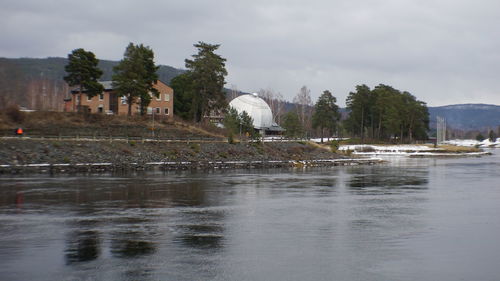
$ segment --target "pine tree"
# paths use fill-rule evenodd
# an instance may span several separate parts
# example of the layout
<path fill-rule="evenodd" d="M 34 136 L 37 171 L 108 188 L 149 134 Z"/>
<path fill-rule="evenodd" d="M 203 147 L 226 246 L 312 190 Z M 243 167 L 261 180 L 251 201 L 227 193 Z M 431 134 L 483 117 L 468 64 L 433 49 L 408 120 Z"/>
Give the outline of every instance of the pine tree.
<path fill-rule="evenodd" d="M 192 80 L 190 72 L 186 72 L 175 77 L 170 81 L 170 85 L 174 91 L 175 95 L 174 104 L 174 114 L 186 120 L 190 120 L 194 119 L 191 112 L 192 104 L 193 93 L 192 84 Z"/>
<path fill-rule="evenodd" d="M 325 90 L 316 103 L 314 108 L 314 112 L 312 118 L 312 125 L 315 129 L 319 128 L 321 136 L 321 143 L 323 143 L 324 132 L 326 128 L 330 134 L 333 134 L 337 123 L 340 117 L 336 103 L 336 98 L 332 95 L 330 91 Z"/>
<path fill-rule="evenodd" d="M 68 63 L 65 67 L 65 71 L 69 74 L 63 78 L 71 87 L 78 86 L 79 97 L 77 106 L 80 111 L 80 107 L 82 98 L 82 93 L 85 92 L 87 96 L 92 97 L 100 93 L 104 90 L 103 86 L 97 80 L 102 76 L 103 72 L 98 67 L 99 61 L 92 52 L 86 51 L 82 48 L 72 50 L 72 53 L 68 54 Z"/>
<path fill-rule="evenodd" d="M 476 136 L 476 140 L 480 142 L 481 142 L 485 139 L 483 135 L 480 133 L 479 132 Z"/>
<path fill-rule="evenodd" d="M 359 131 L 359 136 L 363 141 L 365 136 L 364 132 L 366 127 L 373 123 L 372 100 L 373 102 L 371 91 L 369 87 L 363 84 L 356 86 L 356 92 L 350 92 L 346 101 L 347 109 L 351 111 L 349 117 L 346 121 L 346 125 L 356 136 Z"/>
<path fill-rule="evenodd" d="M 158 81 L 158 76 L 156 72 L 159 67 L 154 64 L 154 53 L 150 48 L 142 44 L 136 45 L 130 42 L 127 47 L 123 58 L 118 65 L 114 67 L 113 86 L 119 96 L 126 97 L 128 105 L 128 114 L 130 117 L 132 105 L 140 99 L 140 108 L 141 114 L 144 114 L 146 108 L 149 104 L 153 96 L 158 97 L 160 92 L 152 86 Z"/>
<path fill-rule="evenodd" d="M 244 111 L 239 114 L 239 116 L 241 127 L 241 133 L 253 139 L 257 137 L 257 133 L 254 127 L 253 122 L 253 118 L 245 111 Z"/>
<path fill-rule="evenodd" d="M 203 117 L 207 115 L 212 111 L 223 111 L 227 106 L 227 102 L 223 88 L 227 74 L 225 63 L 226 59 L 214 53 L 221 45 L 215 44 L 208 44 L 203 42 L 199 42 L 193 45 L 198 49 L 198 53 L 192 56 L 193 60 L 185 59 L 185 65 L 190 73 L 192 81 L 193 96 L 192 101 L 192 111 L 195 121 L 200 122 Z"/>
<path fill-rule="evenodd" d="M 291 112 L 286 113 L 283 118 L 283 123 L 282 125 L 285 130 L 285 135 L 289 137 L 295 138 L 302 137 L 303 135 L 304 130 L 301 124 L 299 117 L 297 113 L 293 111 L 289 111 Z"/>
<path fill-rule="evenodd" d="M 497 137 L 494 131 L 492 130 L 490 130 L 489 133 L 489 138 L 490 142 L 496 142 Z"/>
<path fill-rule="evenodd" d="M 224 117 L 223 123 L 225 128 L 227 129 L 229 134 L 237 134 L 239 133 L 240 125 L 241 122 L 240 117 L 236 109 L 231 107 L 230 107 Z"/>
<path fill-rule="evenodd" d="M 356 86 L 356 92 L 351 92 L 346 100 L 347 108 L 350 112 L 349 117 L 345 123 L 346 127 L 350 129 L 353 135 L 359 135 L 363 141 L 365 136 L 380 140 L 385 139 L 397 139 L 401 142 L 404 140 L 413 141 L 414 138 L 426 139 L 429 122 L 429 115 L 427 107 L 425 103 L 418 100 L 408 92 L 402 92 L 390 86 L 381 84 L 371 90 L 365 85 Z"/>

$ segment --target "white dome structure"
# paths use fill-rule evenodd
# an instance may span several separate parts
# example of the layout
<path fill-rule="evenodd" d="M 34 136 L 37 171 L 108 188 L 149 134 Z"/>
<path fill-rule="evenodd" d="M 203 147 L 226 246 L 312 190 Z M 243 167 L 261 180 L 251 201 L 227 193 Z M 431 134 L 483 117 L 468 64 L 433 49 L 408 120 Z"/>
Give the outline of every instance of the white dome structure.
<path fill-rule="evenodd" d="M 273 119 L 273 117 L 271 109 L 267 103 L 255 93 L 253 94 L 247 94 L 239 96 L 233 99 L 229 104 L 229 106 L 235 108 L 240 115 L 245 110 L 252 118 L 254 127 L 259 130 L 264 130 L 272 127 L 277 126 Z"/>

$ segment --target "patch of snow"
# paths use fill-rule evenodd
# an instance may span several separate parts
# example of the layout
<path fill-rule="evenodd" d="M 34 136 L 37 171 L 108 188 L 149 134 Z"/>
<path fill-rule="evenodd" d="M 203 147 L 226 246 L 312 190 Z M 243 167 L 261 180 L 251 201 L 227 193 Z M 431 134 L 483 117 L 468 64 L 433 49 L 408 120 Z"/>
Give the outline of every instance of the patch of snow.
<path fill-rule="evenodd" d="M 446 144 L 461 146 L 472 147 L 476 146 L 481 148 L 496 147 L 500 147 L 500 138 L 498 138 L 493 142 L 492 142 L 488 139 L 481 141 L 469 139 L 462 140 L 462 139 L 450 140 L 443 142 Z"/>
<path fill-rule="evenodd" d="M 334 141 L 347 140 L 350 138 L 344 138 L 328 137 L 324 137 L 323 140 L 323 142 Z M 321 143 L 321 138 L 312 138 L 309 140 L 317 143 Z"/>
<path fill-rule="evenodd" d="M 29 164 L 23 165 L 21 166 L 30 167 L 48 167 L 52 164 L 44 163 L 40 163 L 42 164 Z"/>
<path fill-rule="evenodd" d="M 363 152 L 363 151 L 372 153 L 375 152 L 389 152 L 396 153 L 412 151 L 422 151 L 437 150 L 437 148 L 431 147 L 424 145 L 341 145 L 338 149 L 343 151 L 347 150 Z"/>
<path fill-rule="evenodd" d="M 344 145 L 339 147 L 339 150 L 344 151 L 351 150 L 353 155 L 370 156 L 403 156 L 407 157 L 432 156 L 464 156 L 485 155 L 489 152 L 454 153 L 444 152 L 439 147 L 435 148 L 431 145 Z M 465 146 L 476 146 L 478 142 L 480 147 L 494 147 L 495 143 L 491 143 L 487 140 L 480 142 L 470 140 L 447 142 L 447 144 Z"/>
<path fill-rule="evenodd" d="M 373 156 L 373 155 L 380 156 L 393 156 L 416 157 L 423 157 L 450 156 L 473 156 L 488 155 L 488 152 L 471 152 L 459 154 L 455 153 L 435 152 L 386 152 L 382 151 L 374 152 L 355 152 L 357 151 L 353 152 L 354 155 Z"/>

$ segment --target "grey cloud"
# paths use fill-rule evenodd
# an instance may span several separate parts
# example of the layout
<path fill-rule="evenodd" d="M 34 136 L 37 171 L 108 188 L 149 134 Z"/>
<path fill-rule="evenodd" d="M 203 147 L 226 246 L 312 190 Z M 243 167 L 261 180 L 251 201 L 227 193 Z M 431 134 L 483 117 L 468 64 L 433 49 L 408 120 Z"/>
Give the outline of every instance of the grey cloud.
<path fill-rule="evenodd" d="M 128 42 L 144 43 L 154 49 L 158 63 L 183 67 L 185 58 L 190 57 L 195 51 L 191 44 L 200 41 L 222 44 L 219 53 L 228 59 L 228 85 L 234 84 L 243 91 L 256 91 L 261 88 L 271 88 L 284 94 L 290 101 L 302 85 L 310 86 L 314 99 L 325 89 L 332 90 L 342 105 L 349 91 L 353 90 L 356 84 L 365 83 L 372 86 L 382 82 L 400 89 L 407 90 L 431 105 L 468 102 L 500 103 L 495 79 L 500 67 L 500 19 L 500 1 L 486 0 L 478 2 L 464 1 L 397 0 L 333 1 L 233 1 L 227 0 L 205 1 L 69 1 L 18 1 L 4 0 L 0 14 L 1 56 L 13 57 L 26 56 L 42 57 L 49 56 L 64 56 L 74 48 L 83 47 L 93 51 L 102 59 L 120 59 Z"/>

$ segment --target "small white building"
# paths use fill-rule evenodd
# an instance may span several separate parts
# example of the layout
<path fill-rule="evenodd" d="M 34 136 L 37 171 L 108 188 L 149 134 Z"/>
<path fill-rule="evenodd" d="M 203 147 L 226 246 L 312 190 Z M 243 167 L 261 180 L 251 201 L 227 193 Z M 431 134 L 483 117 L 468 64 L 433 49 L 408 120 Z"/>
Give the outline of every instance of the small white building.
<path fill-rule="evenodd" d="M 263 99 L 259 97 L 257 93 L 247 94 L 239 96 L 233 99 L 229 104 L 229 106 L 234 108 L 240 114 L 245 110 L 253 120 L 253 124 L 255 129 L 259 131 L 263 135 L 273 135 L 278 134 L 284 131 L 275 121 L 274 123 L 273 115 L 271 109 L 267 103 Z"/>

